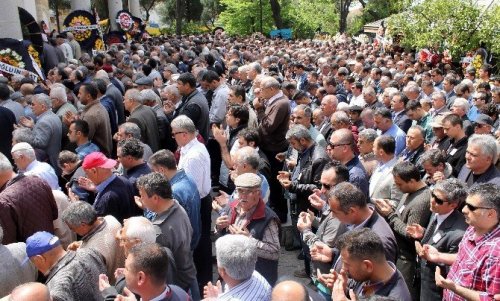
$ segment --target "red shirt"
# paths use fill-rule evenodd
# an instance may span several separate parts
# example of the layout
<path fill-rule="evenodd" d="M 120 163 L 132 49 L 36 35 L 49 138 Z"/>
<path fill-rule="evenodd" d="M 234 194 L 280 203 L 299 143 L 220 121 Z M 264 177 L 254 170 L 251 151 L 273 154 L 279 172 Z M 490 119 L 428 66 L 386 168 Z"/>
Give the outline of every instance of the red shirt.
<path fill-rule="evenodd" d="M 480 292 L 480 300 L 493 300 L 494 294 L 500 294 L 500 224 L 495 229 L 478 238 L 474 238 L 475 230 L 471 226 L 467 229 L 461 242 L 459 248 L 456 261 L 452 265 L 447 277 L 450 280 L 463 287 Z M 466 300 L 450 290 L 444 290 L 443 300 L 449 301 L 460 300 Z"/>

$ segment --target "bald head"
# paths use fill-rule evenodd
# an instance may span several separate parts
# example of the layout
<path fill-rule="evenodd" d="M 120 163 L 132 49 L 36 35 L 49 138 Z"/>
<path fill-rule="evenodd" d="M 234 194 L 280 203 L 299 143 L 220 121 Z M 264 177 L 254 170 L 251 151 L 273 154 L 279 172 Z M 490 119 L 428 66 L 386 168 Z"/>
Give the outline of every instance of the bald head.
<path fill-rule="evenodd" d="M 332 95 L 327 95 L 322 99 L 320 108 L 325 116 L 329 117 L 336 111 L 338 103 L 336 96 Z"/>
<path fill-rule="evenodd" d="M 31 282 L 29 283 L 23 284 L 15 288 L 12 292 L 8 300 L 11 301 L 30 301 L 34 300 L 41 301 L 51 301 L 52 299 L 49 292 L 48 288 L 43 284 L 35 282 Z"/>
<path fill-rule="evenodd" d="M 304 286 L 298 282 L 289 280 L 290 281 L 285 281 L 281 282 L 275 286 L 272 292 L 272 301 L 305 301 L 309 300 L 308 292 Z"/>

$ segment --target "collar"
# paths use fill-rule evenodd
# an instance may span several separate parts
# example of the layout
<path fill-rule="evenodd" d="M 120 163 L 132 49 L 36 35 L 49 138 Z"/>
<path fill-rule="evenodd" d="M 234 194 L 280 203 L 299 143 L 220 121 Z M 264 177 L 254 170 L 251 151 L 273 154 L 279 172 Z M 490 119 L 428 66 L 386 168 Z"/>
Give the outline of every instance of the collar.
<path fill-rule="evenodd" d="M 172 293 L 168 285 L 166 285 L 165 290 L 159 295 L 149 300 L 152 301 L 159 301 L 163 300 L 167 298 L 170 298 Z M 141 299 L 142 301 L 142 298 Z"/>
<path fill-rule="evenodd" d="M 184 169 L 179 169 L 176 173 L 170 180 L 170 182 L 172 185 L 178 182 L 186 176 Z"/>
<path fill-rule="evenodd" d="M 95 100 L 88 104 L 84 107 L 84 111 L 87 111 L 92 107 L 98 104 L 100 104 L 99 100 L 95 99 L 97 100 Z"/>
<path fill-rule="evenodd" d="M 181 155 L 188 153 L 189 150 L 195 146 L 199 142 L 195 136 L 189 143 L 188 142 L 185 146 L 181 147 L 180 151 Z"/>
<path fill-rule="evenodd" d="M 158 213 L 154 219 L 153 223 L 156 224 L 162 224 L 176 209 L 178 205 L 177 200 L 176 202 L 173 198 L 172 200 L 172 205 L 166 210 L 162 212 Z"/>
<path fill-rule="evenodd" d="M 436 219 L 437 221 L 436 230 L 451 214 L 455 211 L 453 210 L 448 213 L 444 214 L 436 214 Z"/>
<path fill-rule="evenodd" d="M 37 161 L 36 159 L 34 160 L 27 166 L 25 170 L 22 170 L 22 172 L 27 172 L 33 170 L 38 165 L 39 161 Z"/>
<path fill-rule="evenodd" d="M 476 245 L 482 242 L 490 239 L 490 238 L 498 236 L 500 232 L 500 224 L 497 224 L 493 229 L 481 236 L 480 237 L 476 237 L 475 234 L 475 229 L 473 226 L 469 226 L 472 228 L 471 233 L 471 235 L 467 237 L 469 241 L 474 242 Z M 468 231 L 467 229 L 466 233 Z"/>
<path fill-rule="evenodd" d="M 101 192 L 117 177 L 116 174 L 112 174 L 111 176 L 102 182 L 98 185 L 96 187 L 96 191 Z"/>
<path fill-rule="evenodd" d="M 363 284 L 362 291 L 362 295 L 365 296 L 370 296 L 375 294 L 385 286 L 389 284 L 394 283 L 397 281 L 397 276 L 398 276 L 396 267 L 392 262 L 388 261 L 388 263 L 391 267 L 393 270 L 393 272 L 391 276 L 386 282 L 382 281 L 380 281 L 372 283 L 371 281 L 367 281 Z"/>
<path fill-rule="evenodd" d="M 74 259 L 76 255 L 76 252 L 72 251 L 67 251 L 65 255 L 60 258 L 59 259 L 50 269 L 47 274 L 47 278 L 46 283 L 48 283 L 57 273 L 60 269 L 67 265 L 70 261 Z"/>
<path fill-rule="evenodd" d="M 350 169 L 355 166 L 359 163 L 359 160 L 357 156 L 355 154 L 354 157 L 344 165 L 349 169 Z"/>
<path fill-rule="evenodd" d="M 270 106 L 272 104 L 278 99 L 284 96 L 283 92 L 280 90 L 278 93 L 273 96 L 268 100 L 267 99 L 266 106 L 266 107 Z"/>
<path fill-rule="evenodd" d="M 94 235 L 103 230 L 106 226 L 106 220 L 102 217 L 98 217 L 98 220 L 102 222 L 97 226 L 90 230 L 87 234 L 82 237 L 82 241 L 87 241 L 91 239 Z"/>
<path fill-rule="evenodd" d="M 81 150 L 86 147 L 88 147 L 91 143 L 91 141 L 90 140 L 86 140 L 88 141 L 76 147 L 75 150 L 77 152 Z"/>
<path fill-rule="evenodd" d="M 51 110 L 47 110 L 38 116 L 36 116 L 36 120 L 38 121 L 39 120 L 43 117 L 47 115 L 52 112 Z"/>

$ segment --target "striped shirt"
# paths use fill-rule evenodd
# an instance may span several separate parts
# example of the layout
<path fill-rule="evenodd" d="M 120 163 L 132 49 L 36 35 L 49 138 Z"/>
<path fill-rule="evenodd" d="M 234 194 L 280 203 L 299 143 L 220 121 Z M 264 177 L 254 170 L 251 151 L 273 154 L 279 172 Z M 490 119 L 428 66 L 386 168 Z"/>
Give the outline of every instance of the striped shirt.
<path fill-rule="evenodd" d="M 225 292 L 217 297 L 217 301 L 269 301 L 271 298 L 271 293 L 272 289 L 268 282 L 264 279 L 262 275 L 256 271 L 254 271 L 251 277 L 247 280 L 231 288 L 225 285 Z"/>
<path fill-rule="evenodd" d="M 462 240 L 459 245 L 459 249 L 456 260 L 452 266 L 448 274 L 447 278 L 460 286 L 480 292 L 480 300 L 493 300 L 494 295 L 500 293 L 500 225 L 497 225 L 495 229 L 478 238 L 475 237 L 475 231 L 473 227 L 469 227 L 466 231 Z M 466 299 L 449 290 L 444 290 L 443 300 L 448 301 L 461 301 Z"/>

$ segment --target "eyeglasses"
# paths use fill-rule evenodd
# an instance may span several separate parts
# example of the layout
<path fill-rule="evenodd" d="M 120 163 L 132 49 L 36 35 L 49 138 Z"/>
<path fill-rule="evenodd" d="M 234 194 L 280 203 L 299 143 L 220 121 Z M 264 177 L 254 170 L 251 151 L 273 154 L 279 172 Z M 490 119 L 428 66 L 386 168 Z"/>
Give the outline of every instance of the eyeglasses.
<path fill-rule="evenodd" d="M 328 145 L 332 150 L 336 147 L 341 146 L 345 146 L 350 145 L 350 143 L 336 144 L 334 144 L 330 142 L 329 141 Z"/>
<path fill-rule="evenodd" d="M 172 132 L 172 137 L 174 137 L 179 134 L 185 133 L 187 132 Z"/>
<path fill-rule="evenodd" d="M 445 204 L 443 203 L 448 203 L 448 201 L 438 198 L 434 193 L 433 191 L 431 194 L 432 199 L 433 197 L 434 199 L 436 203 L 436 204 L 441 205 Z"/>
<path fill-rule="evenodd" d="M 328 184 L 322 183 L 321 182 L 322 187 L 326 190 L 330 190 L 332 187 L 333 186 Z"/>
<path fill-rule="evenodd" d="M 478 209 L 494 209 L 490 207 L 486 207 L 476 206 L 466 202 L 465 204 L 465 208 L 466 207 L 472 212 L 476 211 Z"/>
<path fill-rule="evenodd" d="M 249 195 L 259 190 L 260 189 L 237 189 L 237 192 L 239 196 L 245 195 Z"/>

